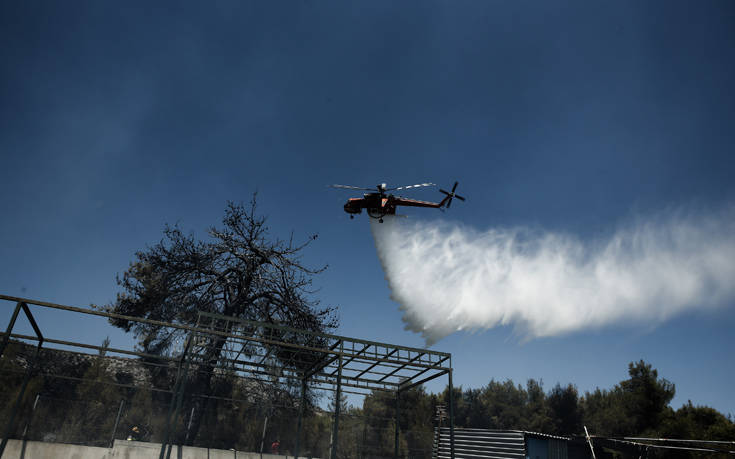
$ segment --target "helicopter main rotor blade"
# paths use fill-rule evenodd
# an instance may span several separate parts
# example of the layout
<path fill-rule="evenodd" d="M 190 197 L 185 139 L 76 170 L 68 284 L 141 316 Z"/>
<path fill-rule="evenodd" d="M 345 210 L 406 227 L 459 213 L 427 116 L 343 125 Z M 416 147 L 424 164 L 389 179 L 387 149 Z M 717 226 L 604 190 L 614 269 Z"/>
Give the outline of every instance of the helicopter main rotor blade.
<path fill-rule="evenodd" d="M 405 186 L 387 189 L 386 191 L 390 191 L 397 190 L 407 189 L 419 187 L 431 186 L 435 186 L 437 184 L 431 183 L 420 183 L 422 184 L 418 184 L 407 186 Z"/>
<path fill-rule="evenodd" d="M 374 189 L 370 188 L 367 188 L 351 186 L 335 184 L 331 185 L 332 188 L 347 189 L 363 190 L 367 191 L 371 191 Z"/>

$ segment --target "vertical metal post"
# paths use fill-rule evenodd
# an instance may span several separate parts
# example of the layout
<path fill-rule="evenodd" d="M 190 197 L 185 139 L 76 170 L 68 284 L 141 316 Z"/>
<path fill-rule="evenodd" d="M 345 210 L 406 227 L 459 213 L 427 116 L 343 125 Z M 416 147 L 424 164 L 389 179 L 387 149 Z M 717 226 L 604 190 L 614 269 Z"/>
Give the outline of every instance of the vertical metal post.
<path fill-rule="evenodd" d="M 38 403 L 40 398 L 40 392 L 36 397 L 34 402 L 30 416 L 26 423 L 22 436 L 22 445 L 20 457 L 23 458 L 25 457 L 25 454 L 27 442 L 27 434 L 35 412 Z"/>
<path fill-rule="evenodd" d="M 304 411 L 305 410 L 306 394 L 306 389 L 307 385 L 305 377 L 302 381 L 301 394 L 301 399 L 299 409 L 296 438 L 295 451 L 294 453 L 295 459 L 298 459 L 300 451 L 300 441 Z"/>
<path fill-rule="evenodd" d="M 117 429 L 119 424 L 119 422 L 123 409 L 125 400 L 123 399 L 120 404 L 119 408 L 114 425 L 113 431 L 111 437 L 110 446 L 108 447 L 113 448 Z"/>
<path fill-rule="evenodd" d="M 367 440 L 367 423 L 363 417 L 363 424 L 362 441 L 361 445 L 359 449 L 360 453 L 360 459 L 364 459 L 365 455 L 365 451 Z"/>
<path fill-rule="evenodd" d="M 32 408 L 31 414 L 28 419 L 24 428 L 24 430 L 22 436 L 23 440 L 25 440 L 26 439 L 28 430 L 33 419 L 33 416 L 40 398 L 40 392 L 35 398 Z"/>
<path fill-rule="evenodd" d="M 13 328 L 20 310 L 22 308 L 32 327 L 38 338 L 38 343 L 34 358 L 27 368 L 20 392 L 17 397 L 12 410 L 11 415 L 5 430 L 0 448 L 0 457 L 2 457 L 10 435 L 17 411 L 40 354 L 44 339 L 42 334 L 26 303 L 22 302 L 18 302 L 0 347 L 0 357 L 3 354 L 9 340 Z"/>
<path fill-rule="evenodd" d="M 179 362 L 174 390 L 173 390 L 171 403 L 167 417 L 166 424 L 162 441 L 159 459 L 164 459 L 169 441 L 171 430 L 171 420 L 174 410 L 174 406 L 178 407 L 178 397 L 183 381 L 184 377 L 182 369 L 184 363 L 191 344 L 193 340 L 193 334 L 188 336 L 184 351 Z M 169 455 L 170 453 L 170 447 L 169 449 Z"/>
<path fill-rule="evenodd" d="M 3 354 L 8 342 L 13 328 L 18 316 L 22 303 L 20 302 L 17 304 L 7 328 L 1 345 L 0 346 L 0 358 Z"/>
<path fill-rule="evenodd" d="M 260 448 L 260 458 L 262 459 L 266 432 L 268 420 L 268 415 L 266 414 L 264 422 Z"/>
<path fill-rule="evenodd" d="M 454 410 L 453 391 L 452 376 L 453 370 L 450 368 L 448 375 L 449 383 L 449 413 L 450 435 L 450 455 L 451 459 L 455 459 L 454 422 Z M 450 361 L 450 367 L 451 365 L 451 359 Z"/>
<path fill-rule="evenodd" d="M 174 409 L 178 402 L 178 395 L 180 384 L 180 376 L 181 375 L 177 374 L 177 378 L 172 394 L 172 398 L 167 417 L 163 440 L 162 441 L 161 450 L 159 455 L 159 459 L 164 459 L 169 441 L 171 428 L 171 418 L 172 418 Z M 179 372 L 181 369 L 179 367 Z"/>
<path fill-rule="evenodd" d="M 341 343 L 340 348 L 340 352 L 338 360 L 337 387 L 335 403 L 334 423 L 333 427 L 332 444 L 330 459 L 337 459 L 337 452 L 340 408 L 341 402 L 341 387 L 342 365 L 343 361 L 342 356 L 343 345 Z"/>
<path fill-rule="evenodd" d="M 195 407 L 193 405 L 190 413 L 190 417 L 189 421 L 187 425 L 186 436 L 185 435 L 184 445 L 188 444 L 188 441 L 190 432 L 191 424 L 192 426 L 193 416 L 195 411 Z"/>
<path fill-rule="evenodd" d="M 396 391 L 395 406 L 395 421 L 394 458 L 395 459 L 399 458 L 399 443 L 400 421 L 400 391 Z"/>
<path fill-rule="evenodd" d="M 181 384 L 178 391 L 178 396 L 175 409 L 174 416 L 172 422 L 174 426 L 176 425 L 182 405 L 183 401 L 183 395 L 186 389 L 186 382 L 188 371 L 188 362 L 185 362 L 184 369 L 184 376 Z M 173 444 L 169 442 L 168 449 L 166 456 L 166 459 L 170 459 Z"/>

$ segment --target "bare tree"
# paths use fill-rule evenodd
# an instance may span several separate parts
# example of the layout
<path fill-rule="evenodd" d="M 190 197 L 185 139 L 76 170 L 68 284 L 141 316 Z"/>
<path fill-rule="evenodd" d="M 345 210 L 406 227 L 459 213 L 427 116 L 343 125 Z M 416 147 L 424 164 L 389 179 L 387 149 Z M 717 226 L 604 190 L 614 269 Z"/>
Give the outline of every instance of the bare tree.
<path fill-rule="evenodd" d="M 319 302 L 313 298 L 312 277 L 327 268 L 310 269 L 300 262 L 300 253 L 316 236 L 300 244 L 294 244 L 293 237 L 288 241 L 270 238 L 265 218 L 256 214 L 256 195 L 247 206 L 228 203 L 223 220 L 223 228 L 209 228 L 209 240 L 203 241 L 183 233 L 178 226 L 164 228 L 164 237 L 159 243 L 135 254 L 135 260 L 117 281 L 123 289 L 114 302 L 104 307 L 109 312 L 173 323 L 194 324 L 200 311 L 211 312 L 244 319 L 260 321 L 320 332 L 327 332 L 337 326 L 334 307 L 319 307 Z M 144 352 L 159 355 L 171 352 L 181 333 L 165 327 L 111 318 L 112 325 L 134 333 Z M 207 393 L 211 392 L 214 369 L 224 354 L 225 338 L 212 336 L 201 365 L 189 387 L 192 392 Z M 195 439 L 207 398 L 197 397 L 192 402 L 196 412 L 188 438 Z"/>

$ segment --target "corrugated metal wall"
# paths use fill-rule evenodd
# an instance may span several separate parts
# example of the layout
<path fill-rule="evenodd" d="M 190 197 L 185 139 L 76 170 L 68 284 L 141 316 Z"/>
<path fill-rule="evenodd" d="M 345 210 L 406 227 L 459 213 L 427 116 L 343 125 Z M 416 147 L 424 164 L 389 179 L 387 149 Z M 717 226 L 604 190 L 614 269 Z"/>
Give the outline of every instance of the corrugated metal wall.
<path fill-rule="evenodd" d="M 499 431 L 476 429 L 465 429 L 455 428 L 455 459 L 464 459 L 507 458 L 524 459 L 525 455 L 524 442 L 524 436 L 523 432 Z M 437 459 L 450 458 L 450 433 L 448 427 L 444 427 L 436 431 L 433 457 Z"/>
<path fill-rule="evenodd" d="M 564 440 L 553 439 L 549 439 L 548 458 L 551 459 L 568 459 L 568 442 Z"/>
<path fill-rule="evenodd" d="M 532 432 L 455 428 L 455 459 L 568 459 L 568 443 L 566 439 Z M 433 452 L 433 458 L 438 459 L 450 458 L 450 433 L 449 428 L 445 427 L 440 430 L 435 428 L 435 438 Z"/>
<path fill-rule="evenodd" d="M 531 459 L 550 459 L 549 452 L 549 446 L 548 439 L 543 439 L 532 437 L 526 437 L 526 458 Z"/>

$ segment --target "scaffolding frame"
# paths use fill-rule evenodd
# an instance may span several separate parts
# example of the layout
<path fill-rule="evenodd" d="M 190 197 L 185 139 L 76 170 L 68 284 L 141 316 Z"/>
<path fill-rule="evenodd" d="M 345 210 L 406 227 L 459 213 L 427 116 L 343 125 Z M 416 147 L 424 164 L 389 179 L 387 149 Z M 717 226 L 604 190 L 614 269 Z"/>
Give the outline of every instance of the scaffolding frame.
<path fill-rule="evenodd" d="M 13 426 L 15 416 L 44 343 L 105 352 L 105 358 L 112 358 L 113 354 L 166 361 L 176 365 L 176 376 L 159 458 L 170 458 L 172 447 L 172 427 L 176 425 L 183 402 L 189 373 L 193 371 L 227 371 L 240 378 L 272 385 L 285 384 L 301 386 L 294 456 L 298 457 L 307 389 L 335 392 L 338 401 L 342 393 L 369 394 L 374 390 L 395 394 L 395 435 L 394 458 L 399 457 L 400 409 L 400 394 L 405 391 L 445 375 L 448 379 L 449 411 L 451 457 L 454 458 L 454 428 L 451 354 L 427 349 L 416 348 L 300 329 L 273 323 L 247 320 L 209 312 L 200 311 L 195 325 L 166 322 L 124 315 L 93 309 L 69 306 L 0 294 L 4 304 L 16 303 L 15 311 L 3 337 L 0 352 L 1 358 L 9 339 L 38 341 L 35 357 L 27 368 L 24 382 L 13 407 L 0 448 L 1 457 Z M 87 343 L 52 339 L 43 336 L 31 312 L 29 305 L 151 325 L 167 329 L 179 336 L 182 343 L 178 355 L 160 356 L 132 350 L 103 347 Z M 18 314 L 23 309 L 37 336 L 12 334 Z M 336 459 L 339 429 L 340 403 L 335 403 L 330 459 Z"/>

